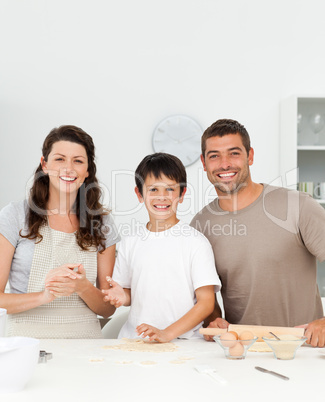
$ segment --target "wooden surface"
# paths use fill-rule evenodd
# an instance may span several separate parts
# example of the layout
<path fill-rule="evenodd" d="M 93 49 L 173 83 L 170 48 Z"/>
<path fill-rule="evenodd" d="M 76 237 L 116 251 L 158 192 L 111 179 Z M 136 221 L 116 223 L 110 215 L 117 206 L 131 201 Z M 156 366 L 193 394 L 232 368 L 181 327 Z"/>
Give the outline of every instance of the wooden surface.
<path fill-rule="evenodd" d="M 261 341 L 263 336 L 268 337 L 272 337 L 269 332 L 273 332 L 275 335 L 279 335 L 290 334 L 295 336 L 300 337 L 304 335 L 304 328 L 287 327 L 265 326 L 244 325 L 240 325 L 230 324 L 228 329 L 215 328 L 202 328 L 199 332 L 204 335 L 209 335 L 214 336 L 222 334 L 228 331 L 234 331 L 239 334 L 244 331 L 248 331 L 252 332 L 254 336 L 257 336 Z"/>

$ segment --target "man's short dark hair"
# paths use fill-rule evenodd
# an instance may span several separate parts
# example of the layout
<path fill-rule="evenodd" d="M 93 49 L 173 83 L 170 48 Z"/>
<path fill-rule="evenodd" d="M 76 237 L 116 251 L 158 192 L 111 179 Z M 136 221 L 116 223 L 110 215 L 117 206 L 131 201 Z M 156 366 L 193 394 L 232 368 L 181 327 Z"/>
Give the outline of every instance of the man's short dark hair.
<path fill-rule="evenodd" d="M 141 195 L 143 195 L 143 186 L 144 182 L 149 175 L 153 175 L 157 180 L 163 175 L 177 182 L 180 186 L 180 195 L 182 195 L 184 190 L 187 185 L 187 177 L 186 170 L 183 164 L 180 159 L 173 155 L 165 153 L 155 153 L 146 156 L 140 163 L 137 168 L 135 172 L 135 179 L 136 185 Z"/>
<path fill-rule="evenodd" d="M 245 127 L 238 122 L 234 120 L 228 119 L 219 119 L 204 131 L 201 140 L 201 148 L 203 157 L 205 157 L 206 145 L 206 141 L 208 138 L 215 137 L 219 136 L 220 137 L 231 134 L 240 134 L 243 143 L 248 155 L 251 147 L 249 135 Z"/>

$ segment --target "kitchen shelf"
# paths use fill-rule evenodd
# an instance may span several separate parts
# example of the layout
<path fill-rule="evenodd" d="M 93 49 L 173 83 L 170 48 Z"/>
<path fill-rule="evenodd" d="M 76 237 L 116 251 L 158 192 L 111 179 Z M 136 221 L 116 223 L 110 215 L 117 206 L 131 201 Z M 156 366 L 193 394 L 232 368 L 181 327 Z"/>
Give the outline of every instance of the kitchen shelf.
<path fill-rule="evenodd" d="M 325 151 L 325 146 L 315 145 L 298 145 L 297 148 L 297 150 L 300 150 L 305 151 L 303 150 L 310 151 Z"/>
<path fill-rule="evenodd" d="M 280 124 L 281 128 L 280 137 L 280 173 L 285 187 L 295 188 L 298 182 L 312 182 L 316 183 L 325 182 L 325 97 L 315 96 L 300 96 L 294 95 L 281 101 L 281 109 Z M 315 116 L 318 116 L 318 127 L 315 123 Z"/>

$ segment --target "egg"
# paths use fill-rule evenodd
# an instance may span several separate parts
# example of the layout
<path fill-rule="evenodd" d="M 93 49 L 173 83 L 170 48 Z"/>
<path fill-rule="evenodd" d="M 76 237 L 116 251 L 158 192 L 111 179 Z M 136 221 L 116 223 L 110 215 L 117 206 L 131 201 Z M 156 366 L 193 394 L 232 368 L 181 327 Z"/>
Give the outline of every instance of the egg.
<path fill-rule="evenodd" d="M 232 356 L 242 356 L 244 353 L 244 346 L 239 342 L 237 342 L 234 347 L 229 348 L 229 355 Z"/>
<path fill-rule="evenodd" d="M 235 335 L 236 339 L 238 339 L 238 335 L 237 332 L 233 331 L 228 331 L 228 333 L 231 333 Z"/>
<path fill-rule="evenodd" d="M 236 337 L 233 333 L 227 332 L 220 336 L 220 340 L 222 344 L 224 347 L 228 347 L 230 348 L 234 346 L 237 342 L 237 338 Z"/>
<path fill-rule="evenodd" d="M 239 338 L 240 339 L 242 344 L 245 345 L 249 345 L 250 343 L 249 339 L 250 340 L 254 338 L 254 334 L 250 331 L 242 331 L 244 332 L 240 333 Z"/>

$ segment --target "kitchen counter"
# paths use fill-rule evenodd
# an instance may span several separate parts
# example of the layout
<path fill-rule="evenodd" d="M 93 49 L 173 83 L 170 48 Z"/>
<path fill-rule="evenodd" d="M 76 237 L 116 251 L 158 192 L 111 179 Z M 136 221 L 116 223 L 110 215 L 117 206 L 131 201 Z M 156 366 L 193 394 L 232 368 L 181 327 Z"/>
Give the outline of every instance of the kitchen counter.
<path fill-rule="evenodd" d="M 325 364 L 325 349 L 315 349 L 305 345 L 299 349 L 294 360 L 284 361 L 276 360 L 271 352 L 262 353 L 248 352 L 245 360 L 226 360 L 222 350 L 215 342 L 207 342 L 202 339 L 190 340 L 175 340 L 174 342 L 178 347 L 177 351 L 164 353 L 132 352 L 104 349 L 103 346 L 120 344 L 120 340 L 101 339 L 97 340 L 41 340 L 40 349 L 53 353 L 53 359 L 44 364 L 38 364 L 31 379 L 23 391 L 12 394 L 0 394 L 1 401 L 22 401 L 26 402 L 51 401 L 91 401 L 100 399 L 117 402 L 146 400 L 179 402 L 204 401 L 231 401 L 244 400 L 248 402 L 263 401 L 284 401 L 288 400 L 303 401 L 317 399 L 324 394 Z M 205 374 L 198 373 L 194 367 L 200 364 L 206 364 L 216 369 L 229 382 L 224 386 Z M 255 366 L 273 370 L 291 378 L 288 382 L 273 376 L 256 371 Z M 182 365 L 174 363 L 183 359 Z M 145 365 L 148 361 L 155 364 Z"/>

